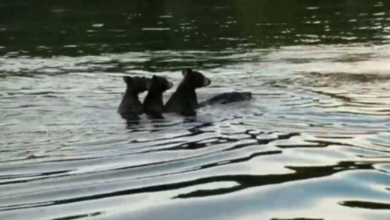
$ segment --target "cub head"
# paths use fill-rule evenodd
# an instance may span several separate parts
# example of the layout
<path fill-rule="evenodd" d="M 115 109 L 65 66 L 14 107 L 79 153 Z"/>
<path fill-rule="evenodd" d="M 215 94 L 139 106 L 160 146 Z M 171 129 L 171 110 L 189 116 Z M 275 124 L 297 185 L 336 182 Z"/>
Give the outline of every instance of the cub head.
<path fill-rule="evenodd" d="M 162 92 L 162 93 L 166 91 L 167 90 L 171 89 L 173 87 L 173 83 L 167 80 L 165 77 L 153 75 L 152 79 L 151 80 L 151 85 L 149 90 L 151 91 L 158 92 Z"/>
<path fill-rule="evenodd" d="M 239 99 L 243 101 L 250 100 L 252 99 L 252 93 L 250 92 L 242 92 L 241 95 L 241 99 Z"/>
<path fill-rule="evenodd" d="M 148 90 L 150 90 L 149 89 L 151 85 L 151 79 L 146 77 L 141 77 L 137 76 L 133 77 L 128 76 L 124 76 L 123 79 L 127 86 L 127 89 L 133 91 L 137 93 L 142 93 Z"/>
<path fill-rule="evenodd" d="M 202 73 L 195 71 L 194 72 L 191 68 L 187 68 L 182 70 L 182 75 L 183 73 L 184 78 L 183 82 L 185 82 L 192 86 L 192 87 L 196 89 L 197 88 L 205 87 L 211 84 L 211 80 L 203 75 Z"/>

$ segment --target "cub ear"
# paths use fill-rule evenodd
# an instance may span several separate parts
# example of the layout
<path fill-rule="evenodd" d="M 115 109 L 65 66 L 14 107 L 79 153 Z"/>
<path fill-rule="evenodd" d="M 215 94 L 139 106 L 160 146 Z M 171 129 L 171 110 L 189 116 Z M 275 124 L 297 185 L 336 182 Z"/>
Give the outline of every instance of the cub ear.
<path fill-rule="evenodd" d="M 153 74 L 152 81 L 157 81 L 158 80 L 158 76 L 154 75 Z"/>
<path fill-rule="evenodd" d="M 133 78 L 129 76 L 124 76 L 123 79 L 123 81 L 127 84 L 132 82 L 133 80 Z"/>
<path fill-rule="evenodd" d="M 148 91 L 152 86 L 153 82 L 156 83 L 158 83 L 158 77 L 155 75 L 153 75 L 151 79 L 146 82 L 146 87 Z"/>
<path fill-rule="evenodd" d="M 192 72 L 192 69 L 191 68 L 187 68 L 182 70 L 182 74 L 184 77 L 188 74 Z"/>

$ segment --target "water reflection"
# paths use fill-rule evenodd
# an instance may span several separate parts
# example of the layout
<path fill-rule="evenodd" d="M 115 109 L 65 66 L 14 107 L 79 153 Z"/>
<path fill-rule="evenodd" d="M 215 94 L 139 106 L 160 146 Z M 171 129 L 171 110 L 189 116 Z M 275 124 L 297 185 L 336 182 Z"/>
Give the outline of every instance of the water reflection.
<path fill-rule="evenodd" d="M 153 1 L 133 1 L 131 4 L 125 1 L 108 2 L 100 1 L 94 3 L 82 1 L 66 2 L 50 2 L 32 1 L 16 3 L 5 3 L 0 8 L 1 18 L 0 53 L 8 57 L 23 56 L 44 56 L 63 55 L 67 56 L 96 55 L 107 53 L 121 53 L 130 51 L 185 50 L 223 50 L 231 48 L 238 52 L 240 48 L 244 52 L 249 49 L 298 45 L 368 43 L 380 44 L 388 41 L 388 25 L 390 21 L 385 15 L 390 6 L 382 1 L 343 1 L 338 3 L 327 1 L 315 2 L 307 0 L 303 1 L 260 1 L 250 0 L 243 2 L 235 0 L 206 2 L 164 0 L 159 2 Z M 21 12 L 24 16 L 18 16 Z"/>
<path fill-rule="evenodd" d="M 104 1 L 53 1 L 9 1 L 0 4 L 0 219 L 15 220 L 28 218 L 33 220 L 54 219 L 181 219 L 185 216 L 194 219 L 326 219 L 380 220 L 389 219 L 389 149 L 390 143 L 389 60 L 388 13 L 390 5 L 383 1 L 313 1 L 309 0 L 225 1 Z M 156 72 L 177 84 L 182 78 L 180 71 L 184 66 L 202 70 L 213 82 L 210 87 L 200 89 L 197 94 L 200 101 L 222 92 L 233 91 L 251 91 L 254 97 L 251 102 L 201 108 L 196 118 L 184 118 L 168 113 L 164 120 L 154 121 L 142 116 L 136 123 L 127 123 L 116 114 L 124 89 L 122 76 L 151 76 Z M 173 89 L 165 94 L 164 101 L 172 94 Z"/>

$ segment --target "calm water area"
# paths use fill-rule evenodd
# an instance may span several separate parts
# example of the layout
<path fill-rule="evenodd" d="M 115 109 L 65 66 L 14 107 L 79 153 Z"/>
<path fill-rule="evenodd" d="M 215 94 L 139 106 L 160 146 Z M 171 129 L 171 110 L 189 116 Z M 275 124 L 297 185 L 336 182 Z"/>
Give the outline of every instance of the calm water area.
<path fill-rule="evenodd" d="M 117 0 L 2 0 L 0 4 L 0 220 L 291 220 L 390 220 L 390 1 L 363 0 Z M 151 76 L 155 74 L 167 77 L 176 86 L 163 94 L 166 102 L 182 79 L 181 70 L 189 67 L 201 72 L 211 79 L 211 85 L 197 90 L 200 102 L 221 92 L 236 91 L 251 91 L 254 100 L 201 108 L 195 120 L 189 121 L 175 114 L 166 114 L 166 120 L 155 122 L 143 117 L 138 125 L 128 126 L 116 112 L 126 88 L 122 76 Z"/>

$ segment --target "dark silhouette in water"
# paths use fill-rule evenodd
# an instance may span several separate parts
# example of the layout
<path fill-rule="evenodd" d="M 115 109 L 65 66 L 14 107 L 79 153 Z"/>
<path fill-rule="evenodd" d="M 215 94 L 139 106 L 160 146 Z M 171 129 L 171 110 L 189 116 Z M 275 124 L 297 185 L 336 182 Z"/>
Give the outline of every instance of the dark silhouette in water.
<path fill-rule="evenodd" d="M 151 83 L 151 79 L 146 77 L 141 77 L 135 76 L 137 77 L 124 76 L 123 79 L 127 86 L 126 91 L 118 109 L 118 113 L 125 119 L 129 121 L 130 120 L 135 120 L 139 119 L 139 115 L 143 114 L 143 108 L 142 104 L 139 99 L 138 95 L 143 92 L 147 91 L 149 88 Z"/>
<path fill-rule="evenodd" d="M 178 113 L 184 116 L 196 116 L 196 112 L 195 110 L 198 106 L 197 94 L 195 90 L 210 85 L 211 81 L 210 79 L 206 77 L 201 73 L 188 68 L 182 71 L 184 78 L 180 84 L 177 89 L 172 95 L 166 104 L 164 108 L 165 112 L 172 113 Z"/>
<path fill-rule="evenodd" d="M 199 102 L 198 108 L 204 107 L 208 105 L 221 104 L 227 104 L 231 103 L 236 102 L 251 100 L 252 98 L 252 93 L 250 92 L 229 92 L 225 93 L 222 93 L 215 96 L 200 103 Z"/>
<path fill-rule="evenodd" d="M 252 98 L 252 92 L 228 92 L 217 95 L 209 99 L 198 104 L 196 89 L 207 86 L 211 84 L 211 80 L 206 77 L 201 73 L 188 68 L 183 70 L 183 74 L 184 78 L 175 92 L 168 101 L 165 106 L 165 112 L 175 112 L 179 113 L 184 116 L 196 116 L 196 109 L 209 105 L 220 104 L 226 104 L 235 102 L 251 100 Z"/>
<path fill-rule="evenodd" d="M 151 118 L 159 119 L 163 119 L 164 106 L 163 97 L 163 93 L 173 87 L 173 84 L 164 77 L 154 75 L 151 80 L 151 85 L 149 89 L 148 93 L 144 100 L 143 107 L 145 115 L 146 114 Z"/>

